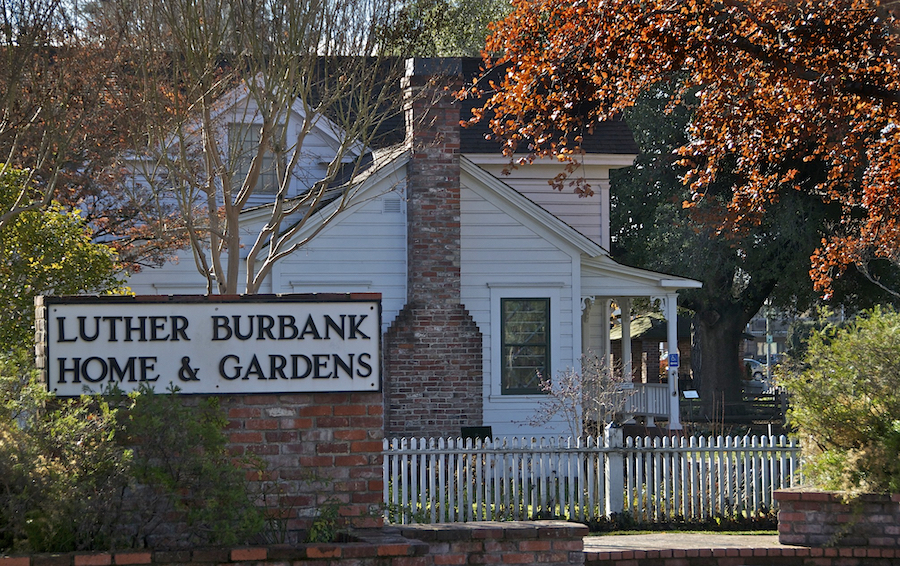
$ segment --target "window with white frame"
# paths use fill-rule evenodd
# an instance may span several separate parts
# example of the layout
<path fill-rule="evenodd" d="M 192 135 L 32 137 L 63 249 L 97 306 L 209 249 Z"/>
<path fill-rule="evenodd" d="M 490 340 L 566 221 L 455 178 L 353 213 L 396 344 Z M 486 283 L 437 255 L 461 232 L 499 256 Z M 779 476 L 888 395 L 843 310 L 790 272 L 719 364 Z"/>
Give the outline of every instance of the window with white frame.
<path fill-rule="evenodd" d="M 236 185 L 242 184 L 249 173 L 252 160 L 259 150 L 261 136 L 262 124 L 231 123 L 229 127 L 229 147 L 233 169 L 233 178 Z M 262 156 L 262 161 L 259 175 L 253 193 L 258 194 L 275 194 L 279 185 L 276 165 L 278 157 L 270 148 L 266 148 Z"/>
<path fill-rule="evenodd" d="M 551 339 L 550 322 L 551 298 L 518 297 L 500 299 L 501 322 L 501 394 L 506 395 L 523 395 L 543 393 L 539 383 L 550 376 Z"/>

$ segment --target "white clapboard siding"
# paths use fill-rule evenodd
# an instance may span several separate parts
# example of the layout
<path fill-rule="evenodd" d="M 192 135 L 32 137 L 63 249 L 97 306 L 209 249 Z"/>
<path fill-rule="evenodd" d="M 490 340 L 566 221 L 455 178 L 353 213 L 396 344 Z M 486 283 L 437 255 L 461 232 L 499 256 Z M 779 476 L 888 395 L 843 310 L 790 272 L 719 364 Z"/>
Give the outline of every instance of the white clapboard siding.
<path fill-rule="evenodd" d="M 384 202 L 400 198 L 393 194 L 384 194 L 361 205 L 351 212 L 344 214 L 301 249 L 287 257 L 277 264 L 273 274 L 278 292 L 306 293 L 349 292 L 377 292 L 382 294 L 382 325 L 385 330 L 406 302 L 406 220 L 405 207 L 394 209 L 387 207 Z"/>
<path fill-rule="evenodd" d="M 753 517 L 774 510 L 773 491 L 797 485 L 799 478 L 799 445 L 783 436 L 751 437 L 628 438 L 618 446 L 614 435 L 584 440 L 533 438 L 492 439 L 424 438 L 384 440 L 384 499 L 388 523 L 421 523 L 558 518 L 580 521 L 597 519 L 611 512 L 627 512 L 638 522 L 660 522 L 677 518 L 700 521 L 715 517 Z M 622 486 L 625 505 L 610 509 L 610 503 L 621 500 L 610 486 Z"/>
<path fill-rule="evenodd" d="M 501 202 L 494 202 L 489 191 L 479 190 L 474 182 L 464 176 L 461 194 L 461 299 L 481 331 L 485 342 L 483 365 L 485 406 L 483 412 L 484 424 L 492 426 L 496 435 L 532 434 L 531 428 L 521 422 L 537 411 L 541 400 L 532 396 L 503 396 L 499 394 L 499 361 L 494 350 L 499 323 L 492 311 L 492 294 L 520 293 L 516 296 L 551 297 L 551 324 L 559 330 L 553 334 L 551 368 L 552 374 L 576 366 L 578 353 L 575 349 L 577 331 L 580 327 L 580 305 L 578 298 L 573 296 L 573 284 L 580 268 L 580 256 L 561 242 L 541 233 L 540 227 L 515 215 Z"/>
<path fill-rule="evenodd" d="M 326 293 L 377 292 L 382 294 L 382 325 L 385 330 L 406 302 L 406 221 L 405 208 L 386 208 L 384 201 L 400 199 L 396 194 L 383 194 L 338 217 L 327 229 L 320 233 L 301 249 L 276 263 L 261 293 Z M 179 252 L 179 260 L 167 262 L 162 268 L 148 268 L 131 276 L 127 282 L 137 295 L 175 294 L 203 294 L 206 289 L 206 281 L 199 273 L 189 250 Z M 259 226 L 247 226 L 247 246 L 251 242 Z M 243 272 L 238 280 L 244 282 Z"/>
<path fill-rule="evenodd" d="M 486 156 L 477 156 L 469 155 L 479 166 L 513 187 L 522 194 L 597 243 L 601 243 L 602 211 L 600 191 L 608 191 L 609 167 L 590 167 L 579 172 L 597 193 L 592 197 L 582 198 L 569 189 L 558 191 L 551 188 L 548 181 L 564 170 L 564 166 L 558 163 L 540 162 L 516 169 L 509 174 L 503 174 L 508 164 L 487 158 L 491 163 L 484 162 Z"/>

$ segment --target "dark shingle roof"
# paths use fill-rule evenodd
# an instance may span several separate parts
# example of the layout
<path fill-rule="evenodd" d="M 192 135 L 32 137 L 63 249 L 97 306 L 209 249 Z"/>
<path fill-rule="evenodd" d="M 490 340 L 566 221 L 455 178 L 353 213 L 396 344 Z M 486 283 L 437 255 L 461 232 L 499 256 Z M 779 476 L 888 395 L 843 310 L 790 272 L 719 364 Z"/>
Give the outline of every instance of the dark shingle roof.
<path fill-rule="evenodd" d="M 592 132 L 583 136 L 582 148 L 589 154 L 637 154 L 638 150 L 630 130 L 623 121 L 616 120 L 595 124 Z M 482 121 L 476 124 L 460 128 L 460 153 L 480 154 L 501 153 L 502 144 L 492 133 L 486 121 Z M 415 61 L 414 66 L 418 69 L 460 69 L 465 86 L 471 85 L 483 75 L 483 60 L 479 58 L 463 58 L 454 60 L 433 59 Z M 387 112 L 385 121 L 380 124 L 376 138 L 372 145 L 378 149 L 402 142 L 405 136 L 405 122 L 403 114 L 395 108 L 390 108 Z M 459 101 L 461 121 L 466 121 L 472 117 L 472 109 L 483 105 L 483 99 L 468 98 Z M 396 96 L 398 101 L 402 95 L 401 88 L 398 81 L 389 88 L 396 88 Z M 496 67 L 491 74 L 500 74 Z"/>
<path fill-rule="evenodd" d="M 622 120 L 603 122 L 596 124 L 592 132 L 584 135 L 582 147 L 587 154 L 635 154 L 639 152 L 630 129 Z M 493 135 L 485 120 L 461 129 L 460 152 L 477 154 L 500 153 L 502 145 Z M 479 58 L 464 58 L 461 62 L 463 78 L 466 84 L 471 84 L 483 74 L 483 61 Z M 471 110 L 482 105 L 484 100 L 468 98 L 461 101 L 461 120 L 468 120 L 472 115 Z"/>

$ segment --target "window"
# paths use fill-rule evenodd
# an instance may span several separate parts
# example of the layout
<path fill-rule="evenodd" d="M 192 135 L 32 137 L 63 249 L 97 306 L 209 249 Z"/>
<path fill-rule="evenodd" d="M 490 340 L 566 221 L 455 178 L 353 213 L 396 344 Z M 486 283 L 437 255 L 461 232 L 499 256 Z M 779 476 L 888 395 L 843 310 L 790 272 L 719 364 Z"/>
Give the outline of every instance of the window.
<path fill-rule="evenodd" d="M 248 174 L 252 160 L 259 148 L 262 126 L 258 124 L 247 124 L 235 123 L 230 125 L 229 132 L 229 147 L 231 155 L 234 176 L 233 178 L 236 185 L 242 184 Z M 253 192 L 257 194 L 274 194 L 279 186 L 276 165 L 276 154 L 267 147 L 262 157 L 261 170 Z"/>
<path fill-rule="evenodd" d="M 501 393 L 505 395 L 541 394 L 540 381 L 550 377 L 550 298 L 503 298 L 500 305 L 501 311 Z"/>

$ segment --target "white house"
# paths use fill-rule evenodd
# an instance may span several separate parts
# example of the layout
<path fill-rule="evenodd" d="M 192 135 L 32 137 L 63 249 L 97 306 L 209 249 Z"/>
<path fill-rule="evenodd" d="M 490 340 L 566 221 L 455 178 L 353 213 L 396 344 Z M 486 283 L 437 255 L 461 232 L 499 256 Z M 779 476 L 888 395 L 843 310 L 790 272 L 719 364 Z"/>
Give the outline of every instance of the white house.
<path fill-rule="evenodd" d="M 546 183 L 562 169 L 556 162 L 539 162 L 502 175 L 507 160 L 480 130 L 458 126 L 466 105 L 446 96 L 412 98 L 406 144 L 374 151 L 373 164 L 362 174 L 359 205 L 345 212 L 301 250 L 279 262 L 267 281 L 266 293 L 374 292 L 382 294 L 383 354 L 386 436 L 459 435 L 463 426 L 490 426 L 494 435 L 529 435 L 553 432 L 554 424 L 536 428 L 524 424 L 543 398 L 535 372 L 551 377 L 568 368 L 577 368 L 584 352 L 609 353 L 610 302 L 620 306 L 625 321 L 632 297 L 657 297 L 663 301 L 673 324 L 677 290 L 700 286 L 697 282 L 619 265 L 609 257 L 609 170 L 630 165 L 637 149 L 624 124 L 604 124 L 586 144 L 583 172 L 597 193 L 592 199 L 554 191 Z M 187 250 L 174 262 L 133 275 L 127 283 L 137 295 L 204 293 L 206 285 Z M 406 89 L 431 88 L 434 74 L 458 83 L 474 74 L 478 60 L 409 60 Z M 649 415 L 668 418 L 677 429 L 677 380 L 671 380 Z M 243 213 L 249 237 L 264 213 L 264 205 Z M 325 127 L 316 135 L 329 136 Z M 328 204 L 318 214 L 328 214 Z M 318 147 L 328 148 L 327 138 Z"/>

